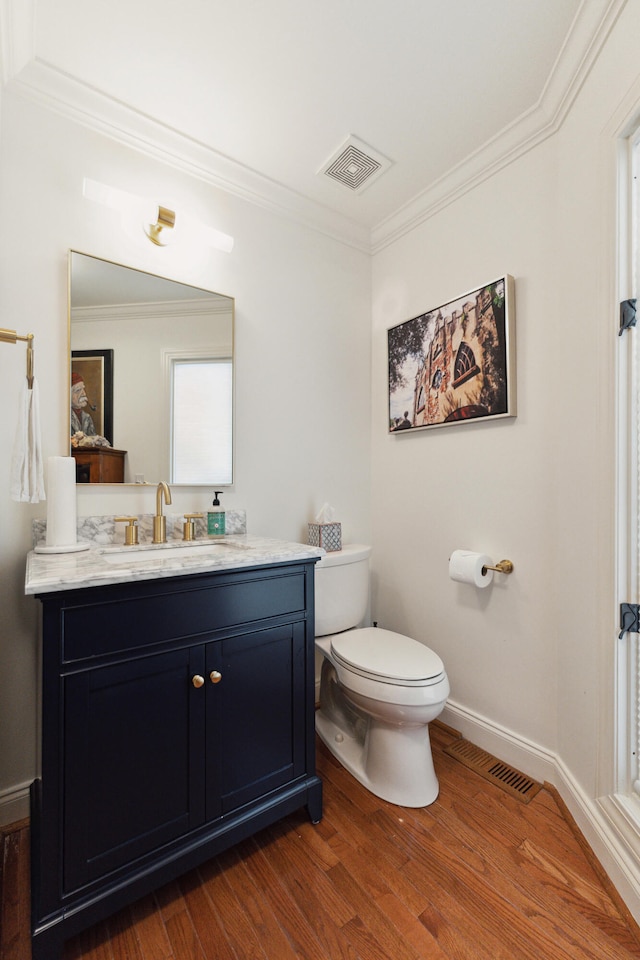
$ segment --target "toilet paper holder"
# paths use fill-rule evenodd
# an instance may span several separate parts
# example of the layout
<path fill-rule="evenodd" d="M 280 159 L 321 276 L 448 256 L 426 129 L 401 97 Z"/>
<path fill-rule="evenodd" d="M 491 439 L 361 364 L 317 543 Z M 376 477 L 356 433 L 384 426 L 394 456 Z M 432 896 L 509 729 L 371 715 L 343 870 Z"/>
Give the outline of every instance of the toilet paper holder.
<path fill-rule="evenodd" d="M 514 566 L 510 560 L 500 560 L 496 565 L 484 565 L 482 568 L 482 574 L 485 575 L 487 570 L 496 571 L 505 574 L 509 574 L 513 572 Z"/>

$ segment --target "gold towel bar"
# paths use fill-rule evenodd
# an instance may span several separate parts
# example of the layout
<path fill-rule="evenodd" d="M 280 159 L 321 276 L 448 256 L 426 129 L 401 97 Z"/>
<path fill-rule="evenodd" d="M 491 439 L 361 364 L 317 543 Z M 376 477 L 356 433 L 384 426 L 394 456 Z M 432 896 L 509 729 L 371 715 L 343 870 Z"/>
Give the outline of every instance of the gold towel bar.
<path fill-rule="evenodd" d="M 31 332 L 26 335 L 21 335 L 12 330 L 0 328 L 0 342 L 16 343 L 18 341 L 22 341 L 27 343 L 27 378 L 29 389 L 33 386 L 34 369 L 33 356 L 33 344 L 34 336 Z"/>

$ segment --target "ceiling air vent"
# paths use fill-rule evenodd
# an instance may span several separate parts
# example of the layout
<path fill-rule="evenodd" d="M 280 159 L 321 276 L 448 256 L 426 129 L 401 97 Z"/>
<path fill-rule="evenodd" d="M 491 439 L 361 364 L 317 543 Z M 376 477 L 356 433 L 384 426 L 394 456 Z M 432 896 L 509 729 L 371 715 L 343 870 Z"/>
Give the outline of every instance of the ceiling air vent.
<path fill-rule="evenodd" d="M 319 172 L 337 181 L 355 193 L 359 192 L 368 186 L 391 166 L 391 161 L 351 135 L 339 149 L 322 167 Z"/>

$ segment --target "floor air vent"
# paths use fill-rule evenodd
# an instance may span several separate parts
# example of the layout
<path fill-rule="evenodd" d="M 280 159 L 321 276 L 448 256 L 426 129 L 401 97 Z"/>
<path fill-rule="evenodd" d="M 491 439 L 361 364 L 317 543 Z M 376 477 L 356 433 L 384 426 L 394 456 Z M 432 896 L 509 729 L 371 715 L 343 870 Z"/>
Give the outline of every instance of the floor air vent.
<path fill-rule="evenodd" d="M 467 767 L 521 801 L 527 804 L 540 790 L 543 785 L 535 781 L 466 740 L 462 739 L 457 739 L 444 749 L 445 753 L 461 762 Z"/>

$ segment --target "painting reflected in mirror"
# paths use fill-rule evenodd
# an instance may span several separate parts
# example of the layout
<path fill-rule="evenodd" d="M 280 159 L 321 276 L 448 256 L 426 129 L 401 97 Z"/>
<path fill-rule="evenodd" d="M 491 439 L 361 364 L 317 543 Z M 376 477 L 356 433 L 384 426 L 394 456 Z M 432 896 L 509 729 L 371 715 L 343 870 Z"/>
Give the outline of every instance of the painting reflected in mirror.
<path fill-rule="evenodd" d="M 72 454 L 76 461 L 76 480 L 81 483 L 156 483 L 163 478 L 174 484 L 195 485 L 229 484 L 233 482 L 234 299 L 73 251 L 69 263 L 70 395 L 69 435 Z"/>
<path fill-rule="evenodd" d="M 96 438 L 93 442 L 97 445 L 113 446 L 113 350 L 77 350 L 71 352 L 71 385 L 70 396 L 71 418 L 71 437 L 81 437 Z"/>

